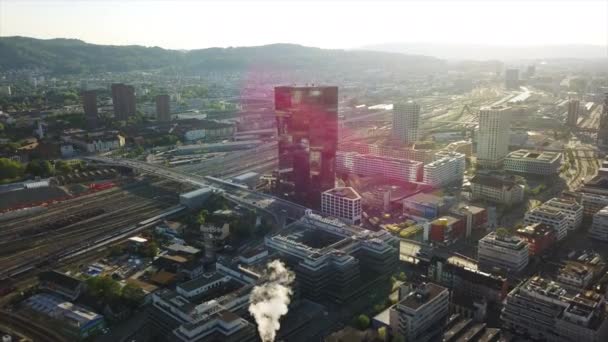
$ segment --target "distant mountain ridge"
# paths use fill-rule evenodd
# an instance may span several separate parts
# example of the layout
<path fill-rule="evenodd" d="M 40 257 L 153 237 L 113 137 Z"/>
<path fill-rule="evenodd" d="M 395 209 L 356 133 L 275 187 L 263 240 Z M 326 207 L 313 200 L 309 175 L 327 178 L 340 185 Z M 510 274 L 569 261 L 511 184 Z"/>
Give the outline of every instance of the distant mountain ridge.
<path fill-rule="evenodd" d="M 525 46 L 498 46 L 475 44 L 442 44 L 420 43 L 388 43 L 386 44 L 380 44 L 363 46 L 361 49 L 368 50 L 409 54 L 419 54 L 449 60 L 499 60 L 503 61 L 543 59 L 593 59 L 608 58 L 608 50 L 606 46 L 587 45 L 583 44 L 553 45 Z"/>
<path fill-rule="evenodd" d="M 0 37 L 0 70 L 39 68 L 50 72 L 73 74 L 91 72 L 124 72 L 128 71 L 173 68 L 187 72 L 193 72 L 207 70 L 245 70 L 252 67 L 275 69 L 330 70 L 357 70 L 383 68 L 389 67 L 396 71 L 404 70 L 419 71 L 441 68 L 445 63 L 437 58 L 415 55 L 408 55 L 375 51 L 330 50 L 290 44 L 277 44 L 249 47 L 219 48 L 211 48 L 185 51 L 181 50 L 170 50 L 157 47 L 101 45 L 91 44 L 75 39 L 52 39 L 46 40 L 23 37 Z"/>

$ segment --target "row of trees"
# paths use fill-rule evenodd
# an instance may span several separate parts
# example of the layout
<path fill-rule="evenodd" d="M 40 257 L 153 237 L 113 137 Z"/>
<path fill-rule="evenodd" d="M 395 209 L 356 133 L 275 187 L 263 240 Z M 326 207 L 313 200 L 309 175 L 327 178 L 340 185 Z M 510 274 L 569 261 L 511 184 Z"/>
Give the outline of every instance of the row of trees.
<path fill-rule="evenodd" d="M 119 282 L 106 275 L 104 276 L 91 277 L 86 279 L 87 291 L 88 294 L 106 303 L 110 302 L 114 302 L 118 300 L 123 301 L 128 307 L 135 308 L 142 304 L 145 294 L 142 289 L 135 285 L 128 283 L 122 287 Z"/>
<path fill-rule="evenodd" d="M 5 182 L 13 180 L 18 180 L 22 178 L 27 174 L 40 177 L 49 177 L 55 175 L 67 174 L 77 169 L 81 169 L 85 166 L 81 161 L 75 162 L 67 162 L 62 160 L 58 160 L 53 163 L 47 160 L 33 160 L 26 164 L 6 158 L 0 158 L 0 182 Z"/>

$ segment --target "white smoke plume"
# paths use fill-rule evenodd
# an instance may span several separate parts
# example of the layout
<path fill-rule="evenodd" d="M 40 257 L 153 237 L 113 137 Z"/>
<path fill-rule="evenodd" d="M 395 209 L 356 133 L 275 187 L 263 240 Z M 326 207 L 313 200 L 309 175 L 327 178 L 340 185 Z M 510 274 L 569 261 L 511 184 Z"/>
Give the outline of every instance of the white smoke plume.
<path fill-rule="evenodd" d="M 263 342 L 273 342 L 280 327 L 279 319 L 288 312 L 288 307 L 292 293 L 291 285 L 296 276 L 279 260 L 274 260 L 267 265 L 267 281 L 260 285 L 254 287 L 250 296 L 250 302 L 249 311 L 254 318 L 258 326 L 259 335 Z"/>

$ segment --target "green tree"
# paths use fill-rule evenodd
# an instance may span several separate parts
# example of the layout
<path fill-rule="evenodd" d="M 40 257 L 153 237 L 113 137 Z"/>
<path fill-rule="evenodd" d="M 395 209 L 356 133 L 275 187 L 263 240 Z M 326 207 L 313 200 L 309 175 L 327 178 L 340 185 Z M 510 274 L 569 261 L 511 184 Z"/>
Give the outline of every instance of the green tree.
<path fill-rule="evenodd" d="M 131 283 L 127 283 L 122 289 L 121 296 L 126 303 L 128 305 L 134 308 L 140 306 L 143 302 L 145 295 L 144 291 L 138 286 Z"/>
<path fill-rule="evenodd" d="M 53 175 L 55 171 L 54 166 L 47 160 L 33 160 L 28 163 L 26 168 L 26 172 L 32 175 L 37 176 L 44 177 L 48 177 Z"/>
<path fill-rule="evenodd" d="M 61 160 L 57 160 L 55 163 L 55 171 L 61 174 L 69 174 L 72 170 L 72 166 L 68 162 Z"/>
<path fill-rule="evenodd" d="M 370 324 L 370 320 L 369 317 L 363 314 L 360 314 L 356 319 L 356 327 L 361 330 L 364 330 L 368 328 Z"/>
<path fill-rule="evenodd" d="M 503 238 L 509 236 L 510 234 L 509 230 L 505 229 L 507 228 L 500 227 L 498 228 L 497 228 L 495 232 L 498 237 L 502 237 Z"/>
<path fill-rule="evenodd" d="M 196 221 L 199 225 L 202 225 L 206 223 L 209 215 L 209 213 L 207 210 L 203 209 L 204 210 L 201 210 L 197 216 Z"/>
<path fill-rule="evenodd" d="M 158 254 L 159 250 L 158 244 L 154 241 L 149 241 L 141 250 L 141 254 L 146 257 L 152 258 L 156 256 Z"/>
<path fill-rule="evenodd" d="M 387 339 L 387 331 L 386 327 L 381 327 L 377 329 L 378 336 L 381 341 L 386 341 Z"/>
<path fill-rule="evenodd" d="M 87 290 L 89 294 L 95 297 L 105 301 L 114 300 L 120 297 L 121 293 L 121 288 L 120 284 L 109 276 L 106 275 L 104 276 L 91 277 L 86 280 Z"/>
<path fill-rule="evenodd" d="M 0 179 L 12 179 L 17 178 L 22 176 L 24 172 L 24 166 L 20 162 L 16 161 L 6 158 L 0 158 Z"/>

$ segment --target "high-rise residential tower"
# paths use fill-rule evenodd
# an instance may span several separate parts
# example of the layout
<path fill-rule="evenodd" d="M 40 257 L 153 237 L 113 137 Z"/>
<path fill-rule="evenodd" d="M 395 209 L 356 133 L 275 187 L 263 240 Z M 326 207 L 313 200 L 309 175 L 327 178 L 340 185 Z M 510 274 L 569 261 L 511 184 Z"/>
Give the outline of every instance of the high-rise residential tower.
<path fill-rule="evenodd" d="M 170 99 L 169 95 L 165 94 L 160 94 L 162 95 L 157 95 L 155 99 L 156 103 L 157 122 L 158 121 L 169 121 L 171 120 L 170 111 Z"/>
<path fill-rule="evenodd" d="M 568 108 L 566 121 L 566 125 L 573 128 L 577 127 L 577 124 L 579 116 L 579 106 L 580 104 L 578 100 L 572 99 L 568 102 Z"/>
<path fill-rule="evenodd" d="M 279 162 L 279 185 L 281 193 L 288 193 L 293 195 L 297 202 L 316 208 L 320 205 L 321 193 L 326 190 L 334 188 L 335 178 L 335 163 L 337 144 L 338 87 L 332 86 L 282 86 L 275 88 L 275 103 L 277 127 L 279 140 L 278 144 Z"/>
<path fill-rule="evenodd" d="M 608 146 L 608 92 L 605 93 L 603 108 L 600 119 L 599 130 L 597 138 L 598 142 L 598 145 L 604 147 Z"/>
<path fill-rule="evenodd" d="M 483 168 L 500 168 L 504 159 L 508 154 L 510 119 L 510 108 L 502 106 L 495 106 L 482 108 L 479 115 L 479 128 L 477 144 L 477 165 Z"/>
<path fill-rule="evenodd" d="M 135 94 L 134 87 L 120 83 L 115 83 L 111 85 L 112 96 L 115 118 L 119 120 L 126 120 L 130 117 L 135 115 L 136 110 L 135 99 Z"/>
<path fill-rule="evenodd" d="M 95 129 L 98 125 L 98 117 L 97 96 L 96 91 L 92 90 L 84 91 L 82 94 L 83 109 L 85 114 L 85 118 L 87 125 L 88 129 Z"/>
<path fill-rule="evenodd" d="M 401 143 L 406 144 L 414 143 L 418 138 L 418 131 L 420 111 L 420 107 L 415 101 L 407 101 L 409 102 L 394 105 L 393 112 L 393 126 L 392 131 L 393 137 Z"/>
<path fill-rule="evenodd" d="M 519 70 L 517 69 L 506 69 L 505 74 L 505 87 L 508 89 L 518 89 L 519 85 Z"/>

